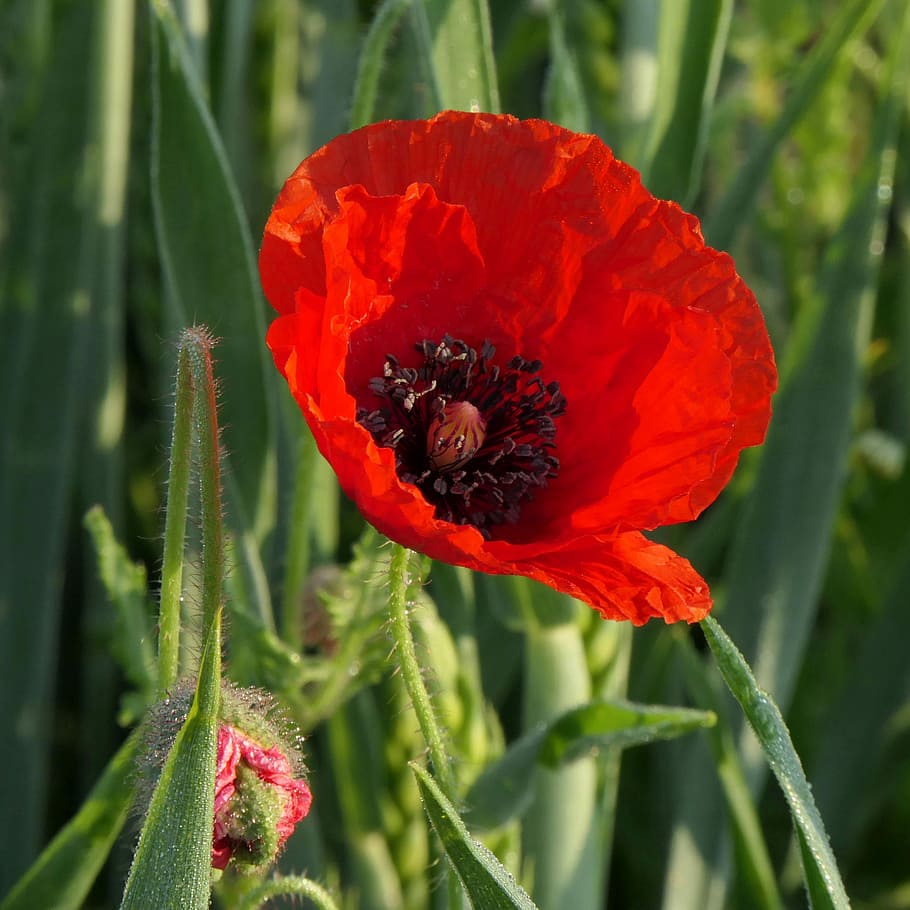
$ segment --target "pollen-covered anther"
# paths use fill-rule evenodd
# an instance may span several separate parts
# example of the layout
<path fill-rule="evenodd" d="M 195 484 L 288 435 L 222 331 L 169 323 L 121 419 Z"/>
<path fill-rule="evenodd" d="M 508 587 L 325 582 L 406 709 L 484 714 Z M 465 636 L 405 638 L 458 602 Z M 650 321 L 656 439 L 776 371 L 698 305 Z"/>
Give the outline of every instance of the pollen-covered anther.
<path fill-rule="evenodd" d="M 477 407 L 467 401 L 457 401 L 443 405 L 430 425 L 427 437 L 427 449 L 429 460 L 435 470 L 441 472 L 450 472 L 466 464 L 482 446 L 486 436 L 486 423 Z"/>

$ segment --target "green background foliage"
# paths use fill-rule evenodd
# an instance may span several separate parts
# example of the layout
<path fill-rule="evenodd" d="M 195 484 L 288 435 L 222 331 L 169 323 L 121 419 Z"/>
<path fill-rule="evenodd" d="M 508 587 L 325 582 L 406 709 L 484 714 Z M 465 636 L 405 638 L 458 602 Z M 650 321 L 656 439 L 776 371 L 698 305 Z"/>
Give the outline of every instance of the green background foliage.
<path fill-rule="evenodd" d="M 778 718 L 761 745 L 726 694 L 700 629 L 607 625 L 587 608 L 521 580 L 474 576 L 460 569 L 412 561 L 406 593 L 418 655 L 451 758 L 456 799 L 418 768 L 426 747 L 394 661 L 386 612 L 390 551 L 341 496 L 270 361 L 262 339 L 270 317 L 254 269 L 259 236 L 278 187 L 302 158 L 341 131 L 385 117 L 422 117 L 448 106 L 544 117 L 598 135 L 641 172 L 655 194 L 677 200 L 701 217 L 708 244 L 730 251 L 765 312 L 783 380 L 766 446 L 745 456 L 732 484 L 698 522 L 658 533 L 710 579 L 720 621 L 754 670 L 758 686 L 780 707 L 810 782 L 848 893 L 866 910 L 910 908 L 906 831 L 910 828 L 910 466 L 910 132 L 910 4 L 905 0 L 356 0 L 8 0 L 0 6 L 0 731 L 0 907 L 119 905 L 139 825 L 127 820 L 137 739 L 129 733 L 153 697 L 164 505 L 179 330 L 205 322 L 216 338 L 228 550 L 225 671 L 235 682 L 270 688 L 304 730 L 315 808 L 290 841 L 278 868 L 318 880 L 348 908 L 445 907 L 455 885 L 442 872 L 445 853 L 479 874 L 480 892 L 499 876 L 477 859 L 491 850 L 540 907 L 707 909 L 804 907 L 803 853 L 813 906 L 840 906 L 809 860 L 818 828 L 795 827 L 766 763 Z M 205 635 L 198 521 L 189 520 L 183 591 L 180 672 L 196 673 Z M 257 906 L 256 884 L 227 875 L 215 887 L 220 907 Z M 199 790 L 196 767 L 176 759 L 168 781 Z M 527 900 L 510 879 L 504 906 Z M 455 808 L 483 847 L 463 839 Z"/>

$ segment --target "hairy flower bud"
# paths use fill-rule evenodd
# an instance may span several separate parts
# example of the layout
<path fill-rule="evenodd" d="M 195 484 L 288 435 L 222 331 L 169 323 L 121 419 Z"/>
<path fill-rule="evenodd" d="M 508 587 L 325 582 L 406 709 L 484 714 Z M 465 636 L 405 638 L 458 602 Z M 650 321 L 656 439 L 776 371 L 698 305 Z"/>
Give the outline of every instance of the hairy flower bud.
<path fill-rule="evenodd" d="M 240 872 L 252 872 L 267 866 L 275 860 L 297 824 L 308 814 L 313 797 L 304 776 L 298 746 L 301 738 L 297 730 L 278 707 L 270 694 L 256 688 L 240 688 L 223 682 L 217 745 L 213 823 L 212 868 L 222 870 L 230 863 Z M 191 705 L 194 691 L 191 682 L 178 683 L 171 696 L 151 711 L 147 723 L 147 773 L 143 782 L 147 805 L 161 769 Z"/>

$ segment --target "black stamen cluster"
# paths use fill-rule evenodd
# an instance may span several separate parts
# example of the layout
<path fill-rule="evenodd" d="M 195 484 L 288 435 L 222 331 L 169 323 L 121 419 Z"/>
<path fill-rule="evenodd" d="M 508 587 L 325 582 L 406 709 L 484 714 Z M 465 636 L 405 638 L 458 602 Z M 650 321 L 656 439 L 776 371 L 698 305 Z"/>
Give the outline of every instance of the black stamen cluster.
<path fill-rule="evenodd" d="M 401 367 L 395 356 L 388 354 L 381 376 L 370 381 L 370 391 L 381 401 L 376 409 L 358 408 L 357 418 L 379 445 L 394 449 L 399 478 L 419 487 L 442 521 L 473 525 L 488 539 L 493 525 L 518 522 L 521 506 L 558 474 L 559 462 L 554 454 L 556 428 L 555 419 L 565 412 L 566 403 L 557 382 L 545 384 L 539 375 L 543 363 L 516 356 L 503 369 L 491 362 L 496 348 L 485 339 L 479 353 L 462 341 L 445 335 L 439 344 L 425 339 L 415 346 L 425 360 L 418 368 Z M 477 408 L 485 424 L 484 441 L 470 460 L 453 470 L 437 471 L 429 458 L 427 437 L 434 420 L 450 402 L 467 401 Z"/>

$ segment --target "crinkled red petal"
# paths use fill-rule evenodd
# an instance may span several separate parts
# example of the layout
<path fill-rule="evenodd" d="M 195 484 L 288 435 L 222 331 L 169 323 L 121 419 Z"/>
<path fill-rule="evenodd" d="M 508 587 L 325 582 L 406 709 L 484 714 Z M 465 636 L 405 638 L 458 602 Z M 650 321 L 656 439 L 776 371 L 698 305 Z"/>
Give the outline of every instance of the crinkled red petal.
<path fill-rule="evenodd" d="M 284 186 L 267 225 L 260 260 L 264 289 L 281 315 L 270 328 L 268 342 L 324 453 L 366 518 L 392 538 L 439 559 L 491 572 L 519 572 L 576 593 L 605 613 L 641 621 L 649 615 L 693 619 L 708 599 L 703 583 L 683 560 L 629 532 L 695 517 L 714 499 L 731 474 L 742 448 L 763 440 L 777 375 L 760 311 L 727 256 L 705 247 L 696 220 L 672 204 L 656 201 L 597 138 L 573 134 L 543 121 L 448 112 L 428 121 L 381 123 L 338 138 L 306 160 Z M 557 379 L 569 405 L 557 428 L 561 475 L 527 505 L 517 526 L 498 526 L 488 542 L 474 529 L 438 521 L 418 490 L 398 480 L 391 451 L 378 448 L 355 419 L 357 405 L 371 407 L 367 384 L 390 352 L 407 364 L 416 342 L 448 333 L 477 346 L 489 338 L 505 359 L 517 353 L 544 361 L 545 380 Z M 609 577 L 628 605 L 624 612 L 597 579 Z M 628 575 L 611 575 L 625 558 Z M 686 592 L 689 614 L 673 591 Z"/>

